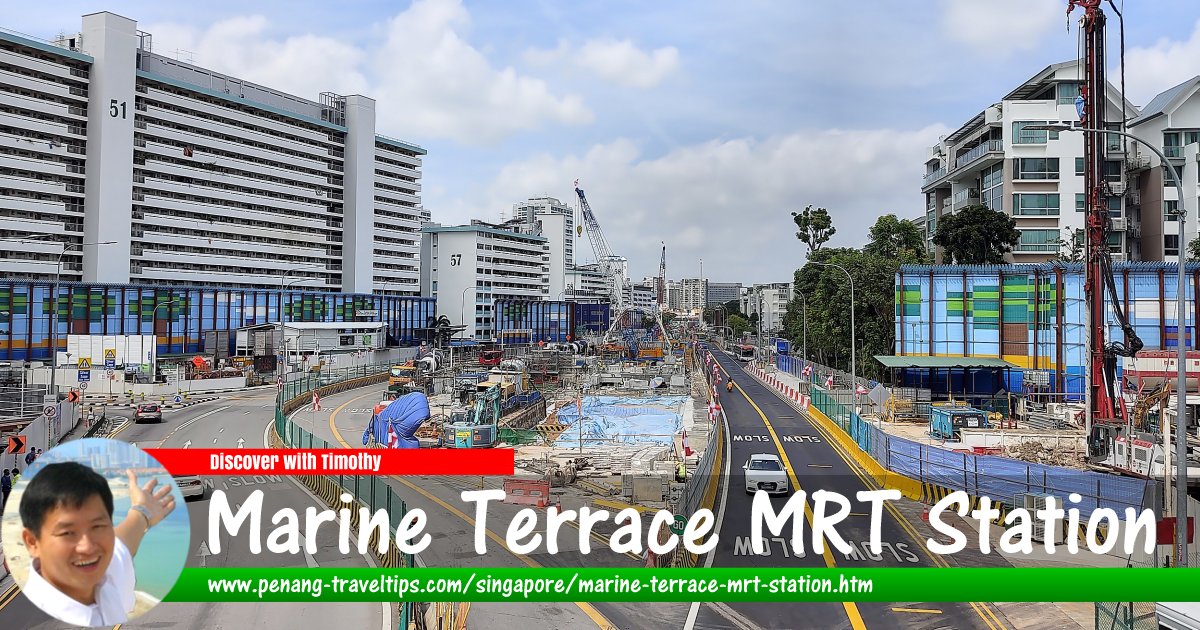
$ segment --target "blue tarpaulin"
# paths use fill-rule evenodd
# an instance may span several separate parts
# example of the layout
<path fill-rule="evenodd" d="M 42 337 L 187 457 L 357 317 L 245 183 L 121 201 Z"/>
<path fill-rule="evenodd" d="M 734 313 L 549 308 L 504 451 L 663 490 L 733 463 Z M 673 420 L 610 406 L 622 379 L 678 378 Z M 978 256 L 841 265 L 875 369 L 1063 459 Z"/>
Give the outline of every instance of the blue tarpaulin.
<path fill-rule="evenodd" d="M 583 397 L 582 425 L 576 404 L 568 404 L 558 411 L 558 421 L 571 427 L 557 438 L 553 445 L 564 448 L 579 448 L 581 429 L 583 445 L 593 447 L 604 445 L 623 444 L 670 445 L 681 428 L 681 416 L 679 411 L 688 398 L 682 396 L 634 397 Z"/>
<path fill-rule="evenodd" d="M 389 404 L 371 419 L 363 436 L 363 444 L 367 445 L 372 434 L 377 443 L 387 447 L 389 442 L 388 427 L 392 427 L 398 437 L 398 448 L 419 448 L 419 442 L 415 437 L 415 432 L 430 415 L 429 401 L 424 393 L 415 392 L 400 397 Z"/>

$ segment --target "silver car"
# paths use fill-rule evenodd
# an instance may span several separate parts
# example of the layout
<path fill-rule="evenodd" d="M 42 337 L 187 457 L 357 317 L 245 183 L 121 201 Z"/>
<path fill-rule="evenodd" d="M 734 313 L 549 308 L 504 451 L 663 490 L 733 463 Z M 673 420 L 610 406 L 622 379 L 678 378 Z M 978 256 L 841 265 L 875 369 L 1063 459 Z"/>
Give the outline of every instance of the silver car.
<path fill-rule="evenodd" d="M 203 482 L 198 475 L 173 475 L 174 480 L 184 497 L 185 501 L 195 497 L 203 498 L 205 494 L 205 487 Z"/>

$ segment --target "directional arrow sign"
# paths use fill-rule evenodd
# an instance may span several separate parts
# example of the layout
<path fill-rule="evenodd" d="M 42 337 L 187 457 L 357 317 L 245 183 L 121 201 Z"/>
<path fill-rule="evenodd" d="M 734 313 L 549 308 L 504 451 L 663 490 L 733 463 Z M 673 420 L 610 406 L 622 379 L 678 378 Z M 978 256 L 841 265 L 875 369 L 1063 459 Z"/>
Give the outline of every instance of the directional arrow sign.
<path fill-rule="evenodd" d="M 299 544 L 304 553 L 306 563 L 308 568 L 316 568 L 320 566 L 313 556 L 308 552 L 306 542 L 302 534 L 298 533 L 299 539 Z"/>
<path fill-rule="evenodd" d="M 206 564 L 206 558 L 211 554 L 209 549 L 207 546 L 206 541 L 202 541 L 197 550 L 196 556 L 200 557 L 200 566 L 205 568 Z"/>
<path fill-rule="evenodd" d="M 5 454 L 21 454 L 25 452 L 25 443 L 26 439 L 25 436 L 19 435 L 8 437 L 8 444 L 5 450 Z"/>
<path fill-rule="evenodd" d="M 192 443 L 191 440 L 189 440 L 184 443 L 183 448 L 189 448 Z"/>
<path fill-rule="evenodd" d="M 244 439 L 239 437 L 238 442 L 238 448 L 243 448 L 244 443 L 245 441 Z"/>

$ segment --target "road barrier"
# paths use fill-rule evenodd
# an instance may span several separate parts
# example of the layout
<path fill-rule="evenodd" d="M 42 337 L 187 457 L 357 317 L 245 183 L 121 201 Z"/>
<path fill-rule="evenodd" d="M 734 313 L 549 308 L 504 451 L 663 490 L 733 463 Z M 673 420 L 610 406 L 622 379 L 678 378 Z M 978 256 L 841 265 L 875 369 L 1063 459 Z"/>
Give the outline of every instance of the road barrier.
<path fill-rule="evenodd" d="M 725 451 L 725 431 L 723 407 L 709 431 L 708 446 L 702 454 L 694 470 L 686 481 L 684 490 L 676 509 L 676 513 L 690 519 L 697 510 L 704 509 L 715 510 L 716 499 L 722 480 L 725 459 L 728 455 Z M 658 566 L 695 567 L 700 561 L 700 557 L 679 545 L 670 556 L 659 559 Z M 713 376 L 712 371 L 704 368 L 703 361 L 699 361 L 696 366 L 703 371 L 707 385 L 708 397 L 719 397 L 713 389 Z"/>
<path fill-rule="evenodd" d="M 291 414 L 311 404 L 314 391 L 322 397 L 387 381 L 389 364 L 379 364 L 304 374 L 284 384 L 277 395 L 273 431 L 269 439 L 272 448 L 332 449 L 337 447 L 319 438 L 290 420 Z M 386 510 L 389 524 L 401 523 L 407 512 L 406 504 L 381 477 L 360 475 L 301 475 L 296 478 L 332 509 L 350 508 L 352 529 L 359 530 L 359 507 L 366 507 L 370 514 L 381 509 Z M 371 554 L 380 566 L 386 568 L 410 568 L 414 566 L 414 556 L 400 552 L 394 544 L 388 544 L 384 553 L 377 553 L 378 534 L 376 529 L 370 540 Z M 397 630 L 408 630 L 416 610 L 413 602 L 401 602 Z M 444 604 L 446 612 L 458 610 L 458 604 Z M 394 525 L 389 525 L 389 536 L 395 536 Z M 350 502 L 342 502 L 343 495 L 349 495 Z"/>

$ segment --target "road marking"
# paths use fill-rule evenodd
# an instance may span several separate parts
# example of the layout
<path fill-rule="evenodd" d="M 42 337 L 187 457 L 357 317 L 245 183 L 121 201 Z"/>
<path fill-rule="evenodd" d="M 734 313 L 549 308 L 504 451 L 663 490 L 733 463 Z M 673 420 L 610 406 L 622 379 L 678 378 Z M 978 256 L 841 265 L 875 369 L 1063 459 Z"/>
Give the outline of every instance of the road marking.
<path fill-rule="evenodd" d="M 782 444 L 770 422 L 762 410 L 744 390 L 741 386 L 735 383 L 735 387 L 755 410 L 762 420 L 771 436 L 792 483 L 794 488 L 800 490 L 801 486 Z M 852 602 L 842 602 L 843 607 L 854 630 L 865 630 L 866 626 L 856 604 Z M 836 564 L 831 551 L 831 546 L 828 541 L 824 541 L 823 559 L 828 568 L 836 568 Z M 813 514 L 808 502 L 805 502 L 804 509 L 805 517 L 811 532 L 813 527 Z"/>
<path fill-rule="evenodd" d="M 884 507 L 892 514 L 898 525 L 910 535 L 916 544 L 937 567 L 945 568 L 949 566 L 941 556 L 928 550 L 923 537 L 919 534 L 905 516 L 890 502 L 885 502 Z M 865 475 L 843 450 L 840 443 L 829 434 L 822 424 L 809 418 L 809 424 L 825 437 L 837 455 L 868 489 L 879 487 L 873 480 Z M 986 603 L 978 602 L 968 602 L 971 607 L 986 625 L 992 630 L 1000 630 L 1008 627 L 1000 620 Z M 772 388 L 764 386 L 767 391 L 774 394 L 779 399 L 792 404 L 781 394 Z"/>
<path fill-rule="evenodd" d="M 808 467 L 813 468 L 830 468 L 834 467 L 832 465 L 820 464 L 808 464 Z"/>
<path fill-rule="evenodd" d="M 161 448 L 165 442 L 177 432 L 190 426 L 201 419 L 229 408 L 229 406 L 225 406 L 204 413 L 182 424 L 174 429 L 160 441 L 159 446 Z"/>
<path fill-rule="evenodd" d="M 931 609 L 924 609 L 900 607 L 893 607 L 890 609 L 894 612 L 914 613 L 933 614 L 942 614 L 943 610 Z"/>
<path fill-rule="evenodd" d="M 399 476 L 388 476 L 428 499 L 451 514 L 463 520 L 471 527 L 475 527 L 474 519 L 458 509 L 420 487 Z M 359 399 L 379 394 L 371 393 L 359 396 L 347 401 L 333 410 L 328 419 L 328 424 L 334 438 L 345 448 L 349 449 L 354 448 L 344 439 L 335 424 L 335 419 L 339 412 Z M 593 606 L 585 602 L 572 602 L 600 628 L 608 629 L 616 627 Z M 531 568 L 544 568 L 542 565 L 522 554 L 517 553 L 508 548 L 504 539 L 489 529 L 485 528 L 484 532 L 486 536 L 497 543 L 515 557 Z"/>

